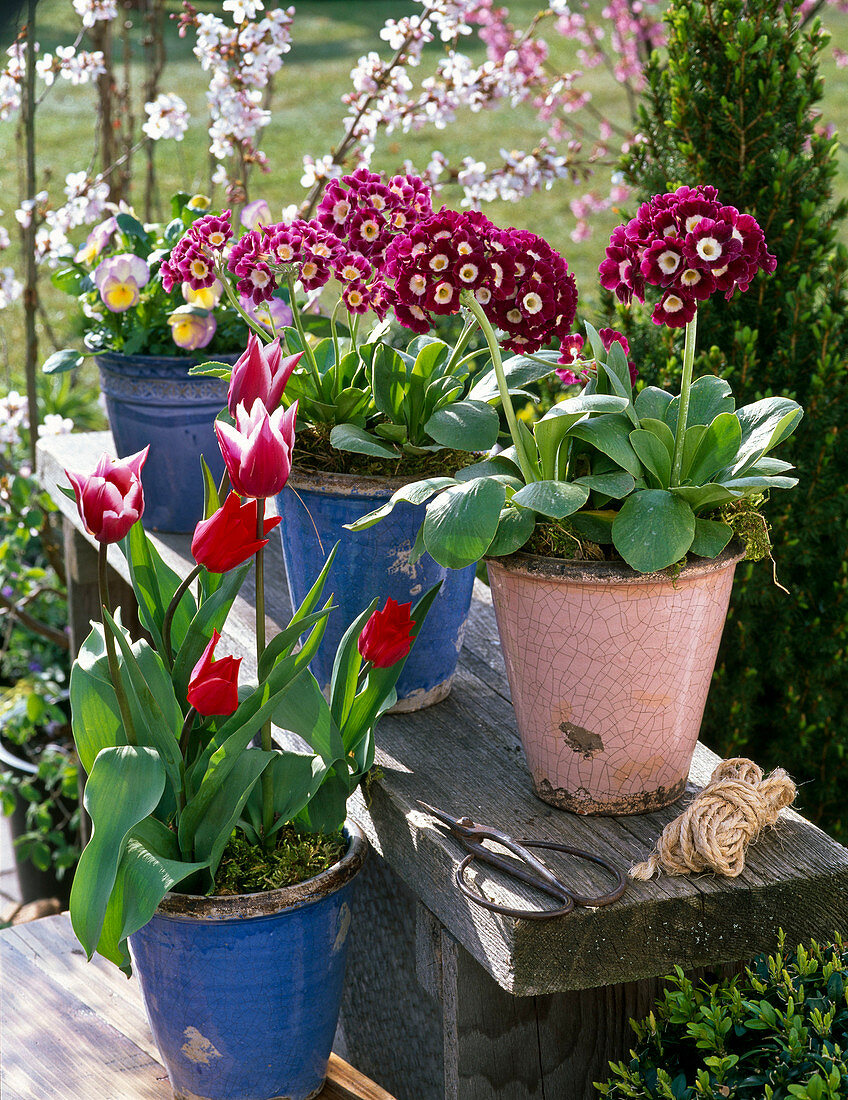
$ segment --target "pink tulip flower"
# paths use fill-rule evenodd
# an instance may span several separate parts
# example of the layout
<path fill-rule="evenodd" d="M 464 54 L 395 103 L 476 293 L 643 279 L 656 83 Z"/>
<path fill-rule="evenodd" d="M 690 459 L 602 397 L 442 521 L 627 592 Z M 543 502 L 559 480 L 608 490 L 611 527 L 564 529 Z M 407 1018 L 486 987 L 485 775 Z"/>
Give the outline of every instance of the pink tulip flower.
<path fill-rule="evenodd" d="M 279 406 L 286 383 L 300 360 L 302 352 L 283 359 L 279 337 L 266 346 L 254 333 L 249 333 L 247 349 L 234 364 L 229 385 L 228 408 L 231 415 L 235 418 L 237 406 L 241 403 L 250 410 L 258 398 L 270 413 Z"/>
<path fill-rule="evenodd" d="M 249 412 L 241 402 L 235 410 L 235 427 L 221 421 L 215 421 L 215 429 L 232 487 L 240 496 L 252 498 L 266 498 L 280 493 L 289 478 L 294 442 L 297 401 L 287 411 L 281 407 L 271 414 L 257 397 Z"/>
<path fill-rule="evenodd" d="M 79 512 L 87 530 L 100 543 L 113 543 L 121 540 L 143 513 L 144 501 L 140 473 L 149 452 L 149 447 L 123 460 L 116 460 L 104 453 L 92 475 L 88 476 L 65 471 L 74 491 Z"/>

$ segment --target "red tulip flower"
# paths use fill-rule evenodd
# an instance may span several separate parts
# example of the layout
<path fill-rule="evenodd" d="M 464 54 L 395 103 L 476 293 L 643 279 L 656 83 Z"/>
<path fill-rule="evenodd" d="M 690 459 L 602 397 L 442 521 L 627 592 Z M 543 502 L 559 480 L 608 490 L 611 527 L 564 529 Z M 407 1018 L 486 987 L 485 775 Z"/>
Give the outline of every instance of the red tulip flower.
<path fill-rule="evenodd" d="M 388 598 L 383 610 L 375 610 L 366 623 L 358 639 L 358 649 L 364 660 L 369 661 L 377 668 L 388 668 L 407 656 L 414 640 L 411 633 L 414 622 L 410 615 L 411 603 L 399 604 L 392 598 Z"/>
<path fill-rule="evenodd" d="M 268 538 L 257 539 L 257 521 L 258 503 L 255 498 L 242 503 L 237 492 L 230 492 L 222 506 L 208 519 L 200 521 L 196 526 L 191 546 L 192 554 L 197 562 L 213 573 L 224 573 L 245 562 L 268 543 Z M 263 519 L 263 530 L 266 535 L 281 521 L 279 516 Z"/>
<path fill-rule="evenodd" d="M 212 638 L 192 671 L 188 687 L 187 701 L 202 716 L 228 715 L 235 711 L 238 704 L 238 675 L 241 658 L 237 659 L 231 656 L 227 656 L 218 660 L 214 660 L 214 650 L 220 638 L 218 631 L 213 631 Z"/>
<path fill-rule="evenodd" d="M 271 414 L 257 397 L 249 413 L 243 403 L 236 406 L 235 427 L 220 421 L 215 421 L 215 430 L 233 489 L 242 497 L 267 498 L 280 492 L 288 480 L 294 443 L 297 401 L 287 410 L 279 408 Z"/>
<path fill-rule="evenodd" d="M 266 346 L 253 332 L 248 339 L 248 348 L 233 365 L 228 394 L 228 408 L 231 415 L 235 418 L 237 408 L 240 403 L 250 410 L 258 397 L 270 412 L 280 405 L 285 386 L 303 353 L 299 353 L 283 359 L 279 337 Z"/>
<path fill-rule="evenodd" d="M 123 460 L 116 460 L 104 453 L 91 476 L 65 471 L 74 491 L 79 512 L 87 531 L 100 543 L 113 543 L 121 540 L 143 513 L 144 501 L 140 473 L 149 451 L 149 447 Z"/>

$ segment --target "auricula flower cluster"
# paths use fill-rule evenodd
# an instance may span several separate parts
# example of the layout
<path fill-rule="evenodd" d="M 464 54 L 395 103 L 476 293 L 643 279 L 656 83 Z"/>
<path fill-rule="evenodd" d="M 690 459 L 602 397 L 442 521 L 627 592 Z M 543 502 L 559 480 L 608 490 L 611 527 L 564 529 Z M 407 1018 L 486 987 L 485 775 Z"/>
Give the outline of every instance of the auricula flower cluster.
<path fill-rule="evenodd" d="M 459 213 L 443 209 L 393 241 L 386 252 L 385 275 L 391 280 L 394 310 L 401 323 L 417 332 L 426 333 L 432 324 L 432 315 L 457 313 L 461 305 L 463 291 L 472 294 L 491 322 L 504 332 L 503 345 L 514 352 L 532 353 L 554 339 L 563 342 L 573 325 L 577 302 L 576 284 L 565 260 L 541 238 L 529 232 L 515 229 L 500 230 L 478 212 Z"/>
<path fill-rule="evenodd" d="M 683 327 L 695 317 L 698 303 L 721 291 L 728 300 L 737 290 L 745 291 L 760 270 L 770 274 L 776 269 L 776 258 L 768 252 L 762 230 L 753 217 L 719 201 L 716 187 L 700 185 L 653 197 L 641 206 L 635 218 L 614 230 L 599 270 L 601 284 L 626 304 L 634 296 L 644 302 L 647 285 L 659 288 L 662 294 L 651 315 L 654 323 L 674 328 Z"/>

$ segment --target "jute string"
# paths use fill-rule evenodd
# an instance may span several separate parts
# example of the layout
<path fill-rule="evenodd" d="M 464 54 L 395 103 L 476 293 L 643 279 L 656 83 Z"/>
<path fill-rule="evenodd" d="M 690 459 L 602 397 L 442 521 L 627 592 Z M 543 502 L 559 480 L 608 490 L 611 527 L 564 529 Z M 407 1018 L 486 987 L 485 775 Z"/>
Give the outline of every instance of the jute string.
<path fill-rule="evenodd" d="M 775 769 L 767 778 L 753 761 L 742 757 L 720 762 L 713 772 L 709 782 L 682 814 L 665 827 L 652 854 L 647 860 L 632 867 L 629 872 L 630 878 L 646 881 L 659 871 L 674 875 L 710 871 L 729 877 L 737 877 L 744 869 L 747 846 L 756 839 L 764 828 L 774 825 L 781 809 L 792 804 L 796 794 L 796 785 L 782 768 Z"/>

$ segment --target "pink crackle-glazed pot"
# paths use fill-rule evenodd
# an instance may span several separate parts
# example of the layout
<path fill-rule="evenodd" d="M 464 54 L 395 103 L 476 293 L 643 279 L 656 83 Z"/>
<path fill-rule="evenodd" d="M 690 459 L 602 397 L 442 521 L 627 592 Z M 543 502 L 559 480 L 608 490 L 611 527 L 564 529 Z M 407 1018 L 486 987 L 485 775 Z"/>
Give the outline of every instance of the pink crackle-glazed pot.
<path fill-rule="evenodd" d="M 696 743 L 727 610 L 735 567 L 745 549 L 734 541 L 718 558 L 687 565 L 676 575 L 637 573 L 622 563 L 556 560 L 519 553 L 487 562 L 492 594 L 518 726 L 537 796 L 551 804 L 580 814 L 621 814 L 649 812 L 675 801 L 683 792 Z"/>

